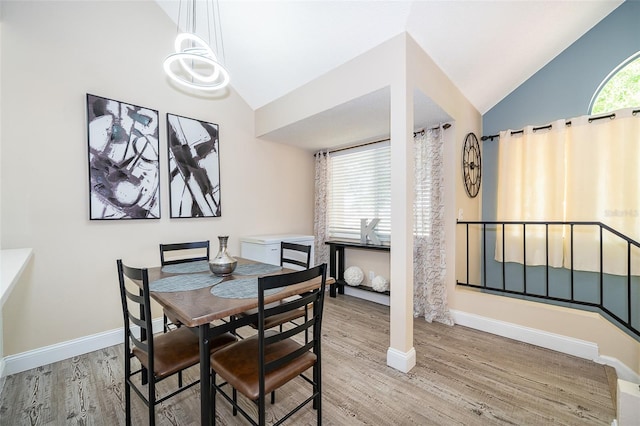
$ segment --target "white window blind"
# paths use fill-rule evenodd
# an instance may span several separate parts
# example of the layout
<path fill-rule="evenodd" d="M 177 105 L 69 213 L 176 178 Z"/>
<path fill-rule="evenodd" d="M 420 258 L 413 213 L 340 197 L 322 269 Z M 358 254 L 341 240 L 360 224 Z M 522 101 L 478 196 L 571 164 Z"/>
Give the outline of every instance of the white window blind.
<path fill-rule="evenodd" d="M 340 239 L 360 239 L 360 229 L 361 219 L 365 219 L 369 222 L 375 218 L 381 219 L 375 229 L 378 238 L 382 241 L 390 241 L 391 185 L 390 146 L 388 141 L 331 153 L 331 179 L 330 200 L 328 212 L 328 224 L 329 238 Z"/>

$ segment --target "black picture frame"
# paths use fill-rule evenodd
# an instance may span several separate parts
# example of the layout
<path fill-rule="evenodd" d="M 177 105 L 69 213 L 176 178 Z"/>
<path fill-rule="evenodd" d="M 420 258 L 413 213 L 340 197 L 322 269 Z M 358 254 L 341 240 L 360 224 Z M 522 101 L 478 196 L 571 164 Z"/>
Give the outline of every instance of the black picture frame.
<path fill-rule="evenodd" d="M 150 219 L 159 219 L 161 215 L 160 202 L 159 135 L 159 115 L 157 110 L 90 94 L 86 94 L 87 108 L 88 159 L 89 171 L 89 215 L 91 220 Z"/>
<path fill-rule="evenodd" d="M 219 137 L 219 128 L 217 124 L 173 114 L 167 112 L 167 125 L 169 180 L 170 218 L 221 217 L 221 212 Z"/>

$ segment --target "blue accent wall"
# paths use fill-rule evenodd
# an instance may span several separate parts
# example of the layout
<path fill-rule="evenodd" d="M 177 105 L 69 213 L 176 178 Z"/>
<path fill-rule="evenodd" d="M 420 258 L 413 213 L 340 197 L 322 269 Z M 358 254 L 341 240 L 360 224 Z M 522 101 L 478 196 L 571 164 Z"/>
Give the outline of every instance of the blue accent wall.
<path fill-rule="evenodd" d="M 640 0 L 627 0 L 584 35 L 485 114 L 483 116 L 483 135 L 490 135 L 506 129 L 520 129 L 526 125 L 545 125 L 554 120 L 579 116 L 588 114 L 589 103 L 594 92 L 611 71 L 629 57 L 640 50 Z"/>
<path fill-rule="evenodd" d="M 557 119 L 565 119 L 588 114 L 589 103 L 595 91 L 613 69 L 640 50 L 640 0 L 627 0 L 584 35 L 486 113 L 483 117 L 483 135 L 493 135 L 507 129 L 518 130 L 527 125 L 545 125 Z M 498 139 L 482 141 L 483 157 L 483 196 L 482 216 L 485 221 L 496 220 L 496 203 Z M 621 277 L 605 276 L 604 285 L 604 302 L 612 312 L 624 318 L 627 313 L 625 289 L 627 280 Z M 576 271 L 575 282 L 580 284 L 576 289 L 575 300 L 599 302 L 598 275 Z M 495 245 L 495 232 L 487 232 L 487 286 L 501 287 L 503 278 L 502 264 L 493 260 Z M 570 275 L 566 269 L 551 270 L 549 277 L 550 295 L 566 295 L 570 287 Z M 527 267 L 527 292 L 543 293 L 546 274 L 543 267 Z M 522 290 L 524 272 L 521 264 L 505 264 L 505 278 L 507 289 Z M 633 298 L 639 305 L 640 283 L 636 276 L 633 285 Z M 634 318 L 633 323 L 636 328 L 640 328 L 640 318 Z M 640 306 L 633 306 L 634 311 L 640 314 Z"/>

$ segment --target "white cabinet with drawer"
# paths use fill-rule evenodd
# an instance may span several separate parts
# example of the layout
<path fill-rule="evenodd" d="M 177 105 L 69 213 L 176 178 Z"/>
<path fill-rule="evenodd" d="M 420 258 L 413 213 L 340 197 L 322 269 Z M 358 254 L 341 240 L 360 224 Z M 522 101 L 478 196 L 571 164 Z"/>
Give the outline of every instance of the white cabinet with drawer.
<path fill-rule="evenodd" d="M 278 235 L 265 235 L 249 236 L 240 238 L 241 246 L 241 257 L 257 261 L 276 265 L 280 265 L 280 245 L 282 241 L 311 246 L 311 257 L 310 266 L 314 266 L 314 236 L 309 235 L 291 234 L 282 234 Z M 307 260 L 302 258 L 299 260 Z"/>

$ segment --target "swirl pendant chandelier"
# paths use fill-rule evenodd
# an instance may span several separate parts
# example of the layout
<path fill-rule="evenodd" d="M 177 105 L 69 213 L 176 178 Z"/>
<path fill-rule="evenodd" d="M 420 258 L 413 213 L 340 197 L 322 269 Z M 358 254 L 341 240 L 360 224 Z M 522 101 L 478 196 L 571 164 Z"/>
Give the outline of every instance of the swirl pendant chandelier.
<path fill-rule="evenodd" d="M 177 21 L 178 33 L 174 43 L 175 52 L 167 56 L 163 65 L 165 72 L 174 82 L 189 88 L 208 91 L 213 91 L 222 89 L 228 85 L 230 81 L 229 74 L 210 45 L 202 38 L 196 34 L 197 13 L 196 13 L 198 0 L 188 0 L 186 4 L 186 24 L 187 32 L 180 32 L 180 27 L 182 11 L 182 1 L 180 1 Z M 211 31 L 213 21 L 213 27 L 215 46 L 218 54 L 222 53 L 224 60 L 224 49 L 220 19 L 219 6 L 217 0 L 206 0 L 206 15 L 209 44 L 212 38 Z"/>

